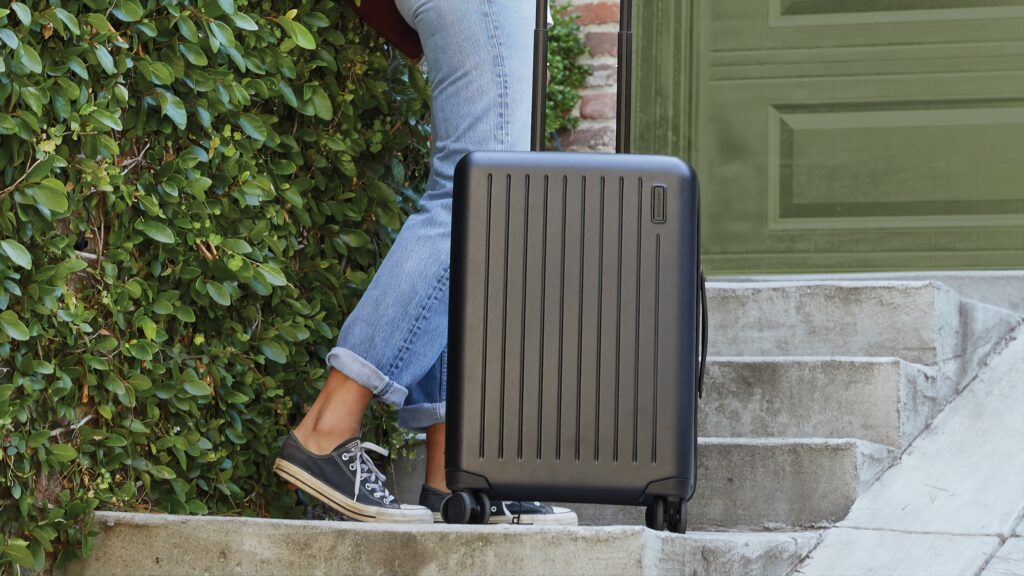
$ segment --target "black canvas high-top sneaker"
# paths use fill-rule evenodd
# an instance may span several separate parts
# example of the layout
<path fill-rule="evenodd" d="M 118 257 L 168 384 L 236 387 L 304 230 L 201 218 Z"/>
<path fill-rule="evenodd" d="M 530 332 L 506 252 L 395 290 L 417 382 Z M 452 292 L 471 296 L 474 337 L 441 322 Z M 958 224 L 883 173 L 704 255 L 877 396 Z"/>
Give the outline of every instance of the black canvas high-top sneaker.
<path fill-rule="evenodd" d="M 352 520 L 367 522 L 392 523 L 432 523 L 433 516 L 430 510 L 422 506 L 401 504 L 384 486 L 385 479 L 366 452 L 368 450 L 387 455 L 387 451 L 369 442 L 361 442 L 357 436 L 344 441 L 328 454 L 318 455 L 307 450 L 292 432 L 288 436 L 274 465 L 274 471 L 280 476 Z"/>

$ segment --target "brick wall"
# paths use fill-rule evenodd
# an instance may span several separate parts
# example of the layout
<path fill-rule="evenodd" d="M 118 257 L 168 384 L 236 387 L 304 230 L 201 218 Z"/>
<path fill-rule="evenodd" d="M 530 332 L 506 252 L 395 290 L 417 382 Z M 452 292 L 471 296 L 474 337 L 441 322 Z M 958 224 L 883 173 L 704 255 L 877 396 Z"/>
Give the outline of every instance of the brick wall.
<path fill-rule="evenodd" d="M 619 0 L 569 0 L 574 6 L 572 10 L 581 16 L 577 21 L 581 26 L 585 41 L 591 52 L 583 60 L 594 72 L 581 92 L 582 98 L 578 111 L 581 118 L 580 126 L 572 133 L 562 135 L 563 148 L 574 150 L 614 152 L 615 140 L 616 75 L 617 39 L 619 16 Z"/>

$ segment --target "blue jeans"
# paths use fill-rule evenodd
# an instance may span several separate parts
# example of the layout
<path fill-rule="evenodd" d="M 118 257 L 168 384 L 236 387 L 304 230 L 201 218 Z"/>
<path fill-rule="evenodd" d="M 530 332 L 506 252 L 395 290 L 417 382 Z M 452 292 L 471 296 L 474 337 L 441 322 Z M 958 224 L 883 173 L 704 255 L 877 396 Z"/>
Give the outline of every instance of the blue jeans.
<path fill-rule="evenodd" d="M 362 298 L 343 324 L 336 345 L 327 356 L 328 364 L 373 392 L 381 400 L 399 408 L 399 425 L 417 431 L 445 420 L 445 405 L 452 189 L 454 166 L 468 152 L 478 150 L 527 150 L 529 146 L 532 54 L 535 2 L 528 0 L 396 0 L 400 12 L 421 37 L 432 89 L 432 148 L 429 179 L 417 210 L 405 223 Z"/>

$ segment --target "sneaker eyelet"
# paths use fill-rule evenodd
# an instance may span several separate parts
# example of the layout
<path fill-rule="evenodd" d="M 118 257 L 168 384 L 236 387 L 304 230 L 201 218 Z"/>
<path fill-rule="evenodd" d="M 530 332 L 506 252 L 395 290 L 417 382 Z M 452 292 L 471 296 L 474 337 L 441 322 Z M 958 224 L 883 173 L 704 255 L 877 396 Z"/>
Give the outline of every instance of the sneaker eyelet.
<path fill-rule="evenodd" d="M 372 485 L 368 483 L 366 483 L 365 486 L 366 489 L 368 490 L 372 489 Z"/>
<path fill-rule="evenodd" d="M 347 461 L 348 459 L 348 455 L 347 453 L 343 453 L 341 456 L 342 460 Z"/>
<path fill-rule="evenodd" d="M 355 470 L 355 464 L 350 464 L 349 467 L 350 470 Z"/>

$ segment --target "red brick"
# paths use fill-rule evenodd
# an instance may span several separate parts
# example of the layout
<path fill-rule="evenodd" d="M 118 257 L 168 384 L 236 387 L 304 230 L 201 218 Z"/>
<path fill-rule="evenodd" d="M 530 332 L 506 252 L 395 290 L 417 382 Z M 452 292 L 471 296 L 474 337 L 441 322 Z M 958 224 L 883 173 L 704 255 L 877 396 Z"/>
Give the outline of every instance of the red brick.
<path fill-rule="evenodd" d="M 619 3 L 617 2 L 599 2 L 595 3 L 578 5 L 570 9 L 568 12 L 579 14 L 580 18 L 576 22 L 582 25 L 616 23 L 619 21 Z"/>
<path fill-rule="evenodd" d="M 610 119 L 616 117 L 616 94 L 613 92 L 609 93 L 587 94 L 582 96 L 580 112 L 583 119 Z"/>
<path fill-rule="evenodd" d="M 588 78 L 586 82 L 586 87 L 603 87 L 610 86 L 614 87 L 617 83 L 617 65 L 612 63 L 599 63 L 591 66 L 592 73 Z"/>
<path fill-rule="evenodd" d="M 590 32 L 585 34 L 585 41 L 590 50 L 592 56 L 599 56 L 606 55 L 617 56 L 617 51 L 618 33 L 614 31 L 599 31 L 595 32 Z"/>
<path fill-rule="evenodd" d="M 606 151 L 614 150 L 615 142 L 615 126 L 591 125 L 583 125 L 575 130 L 561 135 L 561 143 L 564 149 L 581 151 L 585 150 Z"/>

